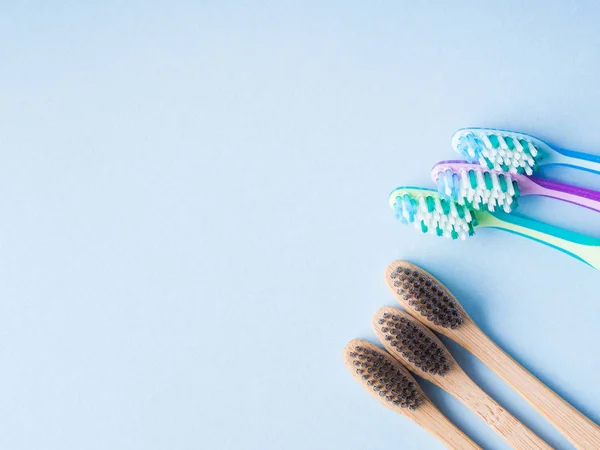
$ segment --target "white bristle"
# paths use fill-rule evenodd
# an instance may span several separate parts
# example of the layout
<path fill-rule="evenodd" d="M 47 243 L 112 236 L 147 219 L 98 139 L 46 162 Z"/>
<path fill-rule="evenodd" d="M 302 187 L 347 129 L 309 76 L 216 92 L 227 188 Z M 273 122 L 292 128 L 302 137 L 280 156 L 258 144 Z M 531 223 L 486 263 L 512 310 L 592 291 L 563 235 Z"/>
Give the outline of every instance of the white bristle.
<path fill-rule="evenodd" d="M 529 149 L 531 154 L 534 158 L 538 155 L 538 151 L 537 149 L 532 142 L 528 142 Z"/>
<path fill-rule="evenodd" d="M 498 210 L 511 211 L 515 198 L 516 193 L 513 184 L 513 180 L 508 174 L 499 174 L 493 171 L 489 171 L 473 165 L 473 168 L 468 170 L 461 168 L 460 171 L 454 172 L 444 171 L 437 175 L 444 178 L 440 185 L 441 193 L 446 195 L 451 191 L 452 199 L 459 205 L 467 205 L 476 211 L 485 210 L 492 212 Z M 451 205 L 450 210 L 449 219 L 458 216 L 455 205 Z M 500 177 L 504 177 L 504 182 L 506 182 L 506 192 L 503 191 Z M 475 177 L 475 189 L 471 184 L 471 175 Z M 487 188 L 486 177 L 488 177 L 488 184 L 491 179 L 491 187 Z M 440 208 L 439 200 L 435 205 L 436 208 Z"/>
<path fill-rule="evenodd" d="M 427 229 L 426 233 L 437 235 L 438 229 L 441 231 L 440 235 L 451 239 L 465 238 L 471 234 L 473 229 L 471 223 L 474 219 L 468 208 L 451 201 L 443 200 L 444 205 L 437 193 L 428 194 L 424 193 L 412 196 L 412 202 L 404 200 L 404 195 L 400 193 L 396 195 L 402 199 L 395 202 L 395 206 L 398 211 L 399 216 L 403 218 L 405 222 L 413 223 L 417 229 L 422 229 L 423 224 Z M 429 202 L 434 201 L 432 207 L 433 211 L 429 212 L 428 201 L 430 197 Z M 443 211 L 446 206 L 448 212 Z M 464 218 L 460 217 L 464 212 Z M 454 178 L 455 183 L 458 177 Z"/>
<path fill-rule="evenodd" d="M 531 139 L 516 133 L 486 130 L 470 130 L 464 134 L 462 138 L 455 139 L 455 149 L 466 156 L 470 161 L 477 160 L 484 167 L 499 171 L 523 174 L 532 174 L 537 164 L 543 155 Z M 492 142 L 497 142 L 496 147 Z"/>
<path fill-rule="evenodd" d="M 514 145 L 516 149 L 519 153 L 520 155 L 523 150 L 524 150 L 522 145 L 518 139 L 513 139 Z"/>
<path fill-rule="evenodd" d="M 507 184 L 507 192 L 508 196 L 513 197 L 515 194 L 515 192 L 513 184 L 513 180 L 509 176 L 505 176 Z"/>
<path fill-rule="evenodd" d="M 452 193 L 452 189 L 451 182 L 452 184 L 451 174 L 450 177 L 446 176 L 445 178 L 444 176 L 445 186 L 446 195 L 450 196 Z"/>
<path fill-rule="evenodd" d="M 450 212 L 453 219 L 458 218 L 458 213 L 456 207 L 454 203 L 451 203 L 450 206 Z"/>
<path fill-rule="evenodd" d="M 500 196 L 501 188 L 499 182 L 498 175 L 494 172 L 492 172 L 491 175 L 492 183 L 494 190 L 495 198 L 499 198 Z"/>
<path fill-rule="evenodd" d="M 481 134 L 481 138 L 485 146 L 485 147 L 490 148 L 492 147 L 492 144 L 490 140 L 488 135 L 487 134 L 483 134 L 482 136 Z"/>

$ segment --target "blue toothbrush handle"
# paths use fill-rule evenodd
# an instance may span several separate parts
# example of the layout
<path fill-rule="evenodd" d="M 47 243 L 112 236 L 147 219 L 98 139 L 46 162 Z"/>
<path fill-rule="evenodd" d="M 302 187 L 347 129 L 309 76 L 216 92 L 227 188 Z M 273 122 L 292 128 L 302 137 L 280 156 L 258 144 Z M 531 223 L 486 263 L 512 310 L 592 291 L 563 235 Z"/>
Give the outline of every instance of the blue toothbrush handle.
<path fill-rule="evenodd" d="M 556 163 L 582 169 L 591 172 L 600 173 L 600 155 L 589 154 L 570 150 L 561 149 L 556 151 L 560 155 L 557 159 Z"/>

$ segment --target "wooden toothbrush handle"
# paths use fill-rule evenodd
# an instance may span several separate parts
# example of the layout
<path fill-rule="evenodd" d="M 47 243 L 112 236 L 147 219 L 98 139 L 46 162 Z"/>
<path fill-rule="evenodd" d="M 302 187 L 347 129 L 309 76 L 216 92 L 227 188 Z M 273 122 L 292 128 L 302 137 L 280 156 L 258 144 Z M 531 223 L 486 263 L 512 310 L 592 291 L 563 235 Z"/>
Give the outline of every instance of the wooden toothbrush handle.
<path fill-rule="evenodd" d="M 554 450 L 548 444 L 501 406 L 480 388 L 462 371 L 453 371 L 448 377 L 447 381 L 453 384 L 452 390 L 448 391 L 467 406 L 500 435 L 513 449 L 520 450 Z"/>
<path fill-rule="evenodd" d="M 431 434 L 442 442 L 448 449 L 457 450 L 483 450 L 468 437 L 455 425 L 444 416 L 428 399 L 424 404 L 420 406 L 411 418 Z"/>
<path fill-rule="evenodd" d="M 502 350 L 471 322 L 467 326 L 461 336 L 459 343 L 478 358 L 518 392 L 536 409 L 544 416 L 578 449 L 586 450 L 600 449 L 600 427 L 574 408 L 525 369 Z"/>

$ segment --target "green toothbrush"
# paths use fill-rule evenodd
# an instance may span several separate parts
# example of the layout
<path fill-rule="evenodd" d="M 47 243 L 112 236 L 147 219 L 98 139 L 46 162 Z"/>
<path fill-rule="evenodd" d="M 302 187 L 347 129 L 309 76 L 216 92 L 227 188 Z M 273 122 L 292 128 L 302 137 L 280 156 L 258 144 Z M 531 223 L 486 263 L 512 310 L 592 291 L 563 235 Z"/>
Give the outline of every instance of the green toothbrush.
<path fill-rule="evenodd" d="M 534 240 L 555 248 L 576 258 L 595 268 L 600 270 L 600 239 L 595 238 L 559 228 L 536 221 L 502 213 L 492 213 L 474 210 L 465 205 L 461 205 L 440 195 L 436 190 L 416 187 L 399 187 L 390 194 L 389 203 L 396 213 L 396 217 L 406 224 L 412 223 L 424 233 L 433 234 L 453 239 L 464 239 L 475 234 L 475 228 L 487 227 L 505 230 Z"/>

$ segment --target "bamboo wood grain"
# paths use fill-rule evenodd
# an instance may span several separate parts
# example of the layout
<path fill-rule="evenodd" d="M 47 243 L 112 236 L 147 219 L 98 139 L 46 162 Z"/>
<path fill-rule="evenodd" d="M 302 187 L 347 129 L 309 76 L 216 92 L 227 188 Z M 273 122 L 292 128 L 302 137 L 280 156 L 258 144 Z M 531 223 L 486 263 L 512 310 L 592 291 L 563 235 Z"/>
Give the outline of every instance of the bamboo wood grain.
<path fill-rule="evenodd" d="M 416 375 L 436 385 L 450 394 L 474 412 L 502 437 L 514 450 L 553 450 L 549 445 L 502 407 L 473 382 L 454 359 L 442 342 L 428 329 L 406 313 L 396 308 L 390 307 L 382 307 L 373 317 L 373 328 L 378 338 L 388 352 Z M 405 318 L 413 323 L 428 337 L 433 340 L 445 351 L 450 363 L 450 371 L 443 376 L 439 375 L 434 375 L 419 368 L 408 358 L 402 355 L 385 337 L 378 322 L 385 314 L 394 315 Z"/>
<path fill-rule="evenodd" d="M 600 427 L 576 409 L 545 385 L 497 346 L 473 321 L 448 289 L 437 279 L 421 268 L 405 261 L 396 261 L 387 267 L 385 276 L 386 283 L 397 301 L 415 318 L 431 329 L 451 339 L 466 349 L 479 359 L 519 393 L 524 398 L 540 413 L 546 418 L 578 449 L 585 450 L 600 449 Z M 412 268 L 421 272 L 434 280 L 455 300 L 464 320 L 463 324 L 455 329 L 445 328 L 433 323 L 412 308 L 397 291 L 390 275 L 399 265 Z"/>
<path fill-rule="evenodd" d="M 355 339 L 349 342 L 346 346 L 343 353 L 343 358 L 346 366 L 357 382 L 375 399 L 387 407 L 400 414 L 405 416 L 426 430 L 432 435 L 442 442 L 448 449 L 457 450 L 483 450 L 477 445 L 459 429 L 445 417 L 429 399 L 422 390 L 418 384 L 410 374 L 398 361 L 378 346 L 367 341 Z M 414 382 L 419 393 L 422 397 L 424 402 L 414 410 L 392 405 L 370 388 L 361 377 L 357 375 L 349 354 L 357 345 L 371 350 L 375 350 L 386 355 L 386 357 L 395 362 L 402 372 Z"/>
<path fill-rule="evenodd" d="M 459 450 L 478 449 L 482 449 L 477 445 L 443 415 L 428 398 L 423 405 L 418 410 L 407 416 L 425 429 L 444 444 L 448 449 Z"/>

